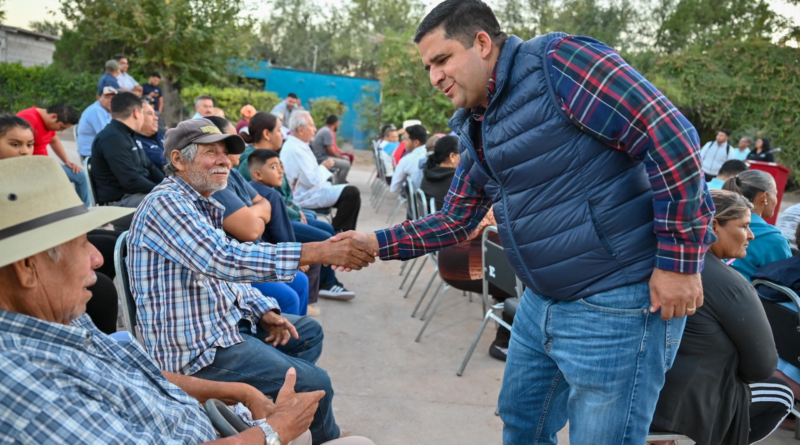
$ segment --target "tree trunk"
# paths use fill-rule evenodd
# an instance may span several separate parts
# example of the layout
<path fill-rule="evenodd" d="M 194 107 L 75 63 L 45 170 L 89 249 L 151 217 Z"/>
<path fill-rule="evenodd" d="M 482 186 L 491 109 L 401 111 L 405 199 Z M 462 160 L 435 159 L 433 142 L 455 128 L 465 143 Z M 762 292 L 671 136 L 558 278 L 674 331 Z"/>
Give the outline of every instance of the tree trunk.
<path fill-rule="evenodd" d="M 170 129 L 178 124 L 181 121 L 185 119 L 184 114 L 184 105 L 180 97 L 180 89 L 166 75 L 162 79 L 161 86 L 164 97 L 163 105 L 163 109 L 161 113 L 161 118 Z"/>

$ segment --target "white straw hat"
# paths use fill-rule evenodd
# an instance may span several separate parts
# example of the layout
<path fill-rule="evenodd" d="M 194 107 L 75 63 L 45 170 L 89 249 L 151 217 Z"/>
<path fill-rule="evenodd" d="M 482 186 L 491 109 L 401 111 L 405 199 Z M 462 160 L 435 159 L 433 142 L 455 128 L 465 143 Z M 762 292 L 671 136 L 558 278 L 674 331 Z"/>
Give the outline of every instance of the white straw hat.
<path fill-rule="evenodd" d="M 78 196 L 60 165 L 54 159 L 41 156 L 24 156 L 0 161 L 0 268 L 62 244 L 112 221 L 131 214 L 135 209 L 116 207 L 95 207 L 88 210 Z"/>

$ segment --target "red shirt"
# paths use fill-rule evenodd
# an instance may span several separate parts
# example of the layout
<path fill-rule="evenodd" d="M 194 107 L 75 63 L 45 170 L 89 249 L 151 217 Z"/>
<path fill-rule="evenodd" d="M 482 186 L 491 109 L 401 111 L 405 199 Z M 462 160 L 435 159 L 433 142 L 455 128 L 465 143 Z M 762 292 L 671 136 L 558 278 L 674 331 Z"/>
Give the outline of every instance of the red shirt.
<path fill-rule="evenodd" d="M 403 139 L 393 153 L 394 162 L 394 166 L 395 165 L 399 164 L 400 160 L 404 155 L 406 151 L 405 146 L 405 142 Z"/>
<path fill-rule="evenodd" d="M 56 134 L 56 131 L 49 131 L 46 127 L 45 123 L 40 113 L 38 112 L 35 106 L 17 113 L 17 116 L 26 120 L 32 127 L 34 135 L 34 148 L 33 155 L 47 156 L 48 154 L 47 146 Z"/>

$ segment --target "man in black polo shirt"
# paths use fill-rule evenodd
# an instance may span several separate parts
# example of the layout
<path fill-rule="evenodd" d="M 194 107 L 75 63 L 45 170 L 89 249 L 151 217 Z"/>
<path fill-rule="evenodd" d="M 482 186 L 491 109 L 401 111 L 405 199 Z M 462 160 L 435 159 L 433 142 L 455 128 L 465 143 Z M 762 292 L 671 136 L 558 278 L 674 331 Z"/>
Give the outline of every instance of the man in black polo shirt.
<path fill-rule="evenodd" d="M 116 95 L 111 102 L 111 113 L 113 119 L 93 140 L 91 164 L 92 168 L 92 178 L 98 203 L 132 208 L 136 208 L 150 191 L 164 179 L 165 175 L 160 169 L 152 164 L 145 153 L 136 142 L 134 135 L 141 130 L 144 120 L 142 99 L 131 93 L 124 92 Z M 121 229 L 129 228 L 131 216 L 114 222 L 115 226 Z"/>

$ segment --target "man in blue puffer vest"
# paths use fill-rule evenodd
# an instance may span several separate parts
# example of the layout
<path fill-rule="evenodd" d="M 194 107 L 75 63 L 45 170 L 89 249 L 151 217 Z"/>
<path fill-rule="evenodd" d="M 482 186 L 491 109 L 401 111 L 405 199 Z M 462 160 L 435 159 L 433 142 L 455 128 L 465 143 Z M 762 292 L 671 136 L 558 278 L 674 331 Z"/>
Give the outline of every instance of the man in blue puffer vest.
<path fill-rule="evenodd" d="M 506 444 L 556 444 L 556 433 L 569 421 L 571 444 L 644 444 L 665 374 L 675 357 L 687 315 L 692 315 L 703 300 L 700 276 L 705 252 L 715 239 L 709 228 L 714 210 L 701 170 L 698 135 L 693 127 L 667 99 L 608 46 L 589 38 L 553 33 L 525 41 L 502 32 L 492 10 L 480 0 L 446 0 L 433 9 L 420 24 L 414 38 L 431 81 L 458 109 L 449 125 L 459 134 L 461 159 L 443 209 L 429 217 L 370 234 L 344 233 L 367 243 L 384 259 L 408 259 L 465 241 L 492 205 L 507 258 L 527 288 L 516 313 L 499 404 Z"/>

